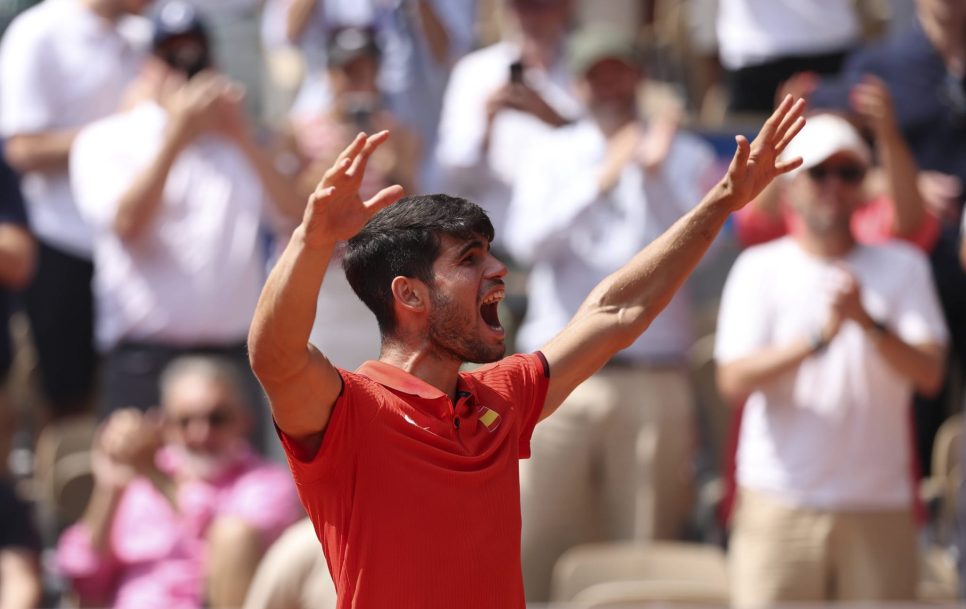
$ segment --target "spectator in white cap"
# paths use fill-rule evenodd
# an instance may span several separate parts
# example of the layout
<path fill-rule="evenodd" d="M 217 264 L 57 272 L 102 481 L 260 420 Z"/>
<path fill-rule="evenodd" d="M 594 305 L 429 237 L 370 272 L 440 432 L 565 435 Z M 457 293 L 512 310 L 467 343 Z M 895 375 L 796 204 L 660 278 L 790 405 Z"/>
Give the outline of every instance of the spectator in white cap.
<path fill-rule="evenodd" d="M 918 558 L 914 517 L 910 409 L 913 390 L 933 393 L 941 382 L 947 333 L 926 258 L 918 250 L 897 241 L 873 246 L 858 243 L 849 225 L 862 200 L 862 182 L 871 153 L 848 121 L 830 114 L 812 117 L 785 153 L 805 159 L 786 185 L 795 223 L 789 236 L 747 250 L 737 259 L 726 284 L 719 316 L 715 352 L 720 390 L 733 404 L 746 400 L 737 453 L 738 502 L 730 548 L 733 604 L 740 607 L 762 607 L 790 601 L 881 601 L 914 599 Z"/>

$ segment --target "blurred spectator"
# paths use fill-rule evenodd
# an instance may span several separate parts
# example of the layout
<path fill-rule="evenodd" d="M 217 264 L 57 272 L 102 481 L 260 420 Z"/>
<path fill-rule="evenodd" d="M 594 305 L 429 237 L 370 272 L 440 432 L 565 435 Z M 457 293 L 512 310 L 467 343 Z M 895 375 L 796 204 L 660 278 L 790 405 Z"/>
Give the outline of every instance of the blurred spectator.
<path fill-rule="evenodd" d="M 565 61 L 565 40 L 572 11 L 572 0 L 507 0 L 515 30 L 508 39 L 472 53 L 460 60 L 454 68 L 444 99 L 436 157 L 442 176 L 442 190 L 474 201 L 486 210 L 496 230 L 495 247 L 504 247 L 506 215 L 513 183 L 528 146 L 542 135 L 575 119 L 581 113 L 580 104 L 574 96 L 573 82 Z"/>
<path fill-rule="evenodd" d="M 909 408 L 913 390 L 935 391 L 941 383 L 946 332 L 924 255 L 898 242 L 872 246 L 857 244 L 850 229 L 851 217 L 862 201 L 860 182 L 869 164 L 870 151 L 850 124 L 837 116 L 814 116 L 786 150 L 787 159 L 802 155 L 805 164 L 790 178 L 789 199 L 800 221 L 792 236 L 744 251 L 735 264 L 726 284 L 719 316 L 715 352 L 721 393 L 736 405 L 746 398 L 738 448 L 737 471 L 740 494 L 730 546 L 732 604 L 741 607 L 765 607 L 788 601 L 856 601 L 913 600 L 916 593 L 918 554 L 913 508 L 915 488 L 911 468 Z"/>
<path fill-rule="evenodd" d="M 298 517 L 295 489 L 285 469 L 266 463 L 254 454 L 245 439 L 250 420 L 236 369 L 226 360 L 194 356 L 174 360 L 162 377 L 162 412 L 144 414 L 132 408 L 116 412 L 104 423 L 93 448 L 95 489 L 81 522 L 66 530 L 59 543 L 56 560 L 83 605 L 146 609 L 181 609 L 207 607 L 240 607 L 264 550 Z"/>
<path fill-rule="evenodd" d="M 893 238 L 900 238 L 913 243 L 926 252 L 930 251 L 937 240 L 940 227 L 937 218 L 928 212 L 917 184 L 917 166 L 898 126 L 890 94 L 882 81 L 873 76 L 853 86 L 852 95 L 854 111 L 865 121 L 874 137 L 875 149 L 882 167 L 872 168 L 862 179 L 864 204 L 851 216 L 852 232 L 858 242 L 865 244 L 881 243 Z M 744 247 L 754 245 L 785 235 L 798 219 L 787 203 L 787 181 L 771 184 L 760 197 L 734 215 L 736 234 Z"/>
<path fill-rule="evenodd" d="M 41 3 L 18 16 L 7 31 L 0 46 L 0 131 L 7 139 L 4 154 L 11 167 L 25 175 L 22 184 L 32 229 L 39 239 L 37 272 L 26 294 L 26 310 L 30 319 L 43 390 L 54 415 L 68 414 L 89 407 L 94 375 L 91 233 L 82 220 L 71 193 L 67 169 L 68 153 L 78 129 L 117 110 L 127 85 L 134 77 L 142 58 L 136 33 L 144 34 L 143 24 L 128 17 L 143 11 L 149 0 L 65 0 Z"/>
<path fill-rule="evenodd" d="M 265 0 L 187 0 L 200 14 L 207 27 L 213 56 L 218 58 L 219 68 L 227 77 L 241 86 L 244 92 L 244 107 L 248 118 L 259 125 L 264 117 L 263 91 L 263 75 L 264 63 L 260 32 L 260 27 Z"/>
<path fill-rule="evenodd" d="M 242 609 L 335 609 L 337 599 L 335 589 L 324 554 L 320 549 L 319 540 L 310 519 L 306 518 L 289 528 L 267 552 L 256 573 Z"/>
<path fill-rule="evenodd" d="M 293 119 L 291 131 L 303 166 L 298 179 L 300 196 L 305 200 L 313 192 L 326 171 L 360 131 L 372 133 L 388 129 L 392 135 L 371 157 L 360 188 L 360 196 L 366 200 L 390 185 L 399 184 L 409 193 L 418 192 L 421 147 L 418 136 L 399 122 L 391 111 L 383 107 L 377 83 L 381 54 L 372 29 L 348 27 L 333 31 L 328 38 L 327 60 L 328 64 L 327 79 L 332 95 L 331 105 L 315 114 Z M 325 353 L 332 355 L 335 364 L 345 369 L 353 370 L 367 360 L 378 358 L 381 341 L 375 318 L 367 309 L 358 306 L 359 301 L 349 284 L 341 267 L 343 246 L 339 246 L 338 255 L 334 256 L 319 294 L 318 312 L 309 340 Z"/>
<path fill-rule="evenodd" d="M 774 107 L 778 85 L 799 72 L 834 74 L 838 72 L 847 53 L 860 44 L 861 25 L 852 0 L 825 0 L 820 2 L 795 0 L 719 0 L 717 27 L 720 61 L 727 71 L 728 107 L 730 112 L 767 113 Z"/>
<path fill-rule="evenodd" d="M 878 45 L 857 52 L 847 60 L 841 79 L 823 83 L 809 101 L 815 107 L 848 107 L 851 88 L 870 74 L 883 79 L 893 96 L 899 125 L 923 174 L 918 182 L 930 211 L 943 221 L 941 233 L 930 253 L 930 262 L 951 336 L 952 352 L 960 377 L 966 374 L 966 273 L 959 263 L 958 246 L 959 218 L 966 200 L 966 91 L 966 3 L 961 0 L 916 0 L 917 24 Z M 933 436 L 948 412 L 947 403 L 960 404 L 964 396 L 940 396 L 936 399 L 917 398 L 916 424 L 920 461 L 928 473 Z M 956 384 L 948 383 L 947 391 Z"/>
<path fill-rule="evenodd" d="M 331 94 L 325 75 L 328 63 L 326 55 L 331 33 L 347 26 L 372 28 L 384 53 L 378 79 L 379 89 L 386 98 L 389 108 L 401 122 L 417 133 L 429 150 L 434 150 L 443 96 L 452 64 L 473 47 L 473 28 L 476 16 L 476 0 L 447 1 L 443 0 L 288 0 L 287 29 L 289 40 L 300 45 L 306 63 L 304 84 L 293 109 L 293 114 L 314 113 L 329 102 Z M 436 190 L 435 164 L 427 163 L 421 169 L 420 182 Z"/>
<path fill-rule="evenodd" d="M 272 212 L 293 219 L 300 217 L 302 207 L 288 181 L 280 175 L 254 140 L 242 109 L 243 96 L 239 88 L 211 68 L 207 36 L 196 11 L 186 3 L 170 2 L 160 9 L 155 20 L 154 49 L 134 86 L 140 98 L 127 110 L 98 122 L 80 132 L 71 155 L 71 179 L 81 212 L 95 232 L 97 339 L 105 357 L 103 414 L 125 407 L 144 409 L 158 404 L 158 377 L 168 361 L 187 353 L 217 354 L 232 361 L 244 375 L 250 404 L 260 404 L 261 392 L 249 370 L 245 342 L 251 317 L 264 279 L 264 249 L 260 234 L 263 216 Z"/>
<path fill-rule="evenodd" d="M 528 309 L 517 340 L 522 352 L 534 351 L 558 334 L 576 313 L 590 289 L 660 235 L 699 201 L 716 179 L 714 151 L 697 137 L 676 132 L 676 120 L 646 120 L 638 114 L 637 92 L 642 81 L 640 59 L 631 37 L 600 25 L 580 30 L 570 42 L 571 62 L 589 117 L 552 133 L 530 148 L 528 159 L 521 168 L 509 213 L 507 248 L 520 261 L 531 266 Z M 680 538 L 692 510 L 695 431 L 693 400 L 686 365 L 687 351 L 692 341 L 690 302 L 686 292 L 679 292 L 643 336 L 573 392 L 556 413 L 533 433 L 531 459 L 520 462 L 523 515 L 523 565 L 528 599 L 547 600 L 552 567 L 569 546 L 601 538 L 619 540 Z"/>
<path fill-rule="evenodd" d="M 0 158 L 0 388 L 0 465 L 0 477 L 6 473 L 12 437 L 19 427 L 16 415 L 6 393 L 6 379 L 13 360 L 9 321 L 14 309 L 13 293 L 22 289 L 30 280 L 35 265 L 36 244 L 28 229 L 25 209 L 18 178 L 2 158 Z M 0 607 L 6 607 L 1 602 Z"/>
<path fill-rule="evenodd" d="M 41 598 L 41 585 L 39 568 L 40 540 L 32 521 L 29 506 L 18 497 L 13 487 L 4 479 L 0 477 L 0 606 L 4 609 L 31 609 L 39 606 Z"/>
<path fill-rule="evenodd" d="M 332 96 L 329 104 L 314 113 L 292 118 L 292 134 L 305 167 L 299 178 L 300 194 L 306 197 L 312 193 L 325 172 L 360 131 L 372 133 L 388 129 L 392 134 L 385 147 L 378 150 L 368 165 L 360 196 L 370 197 L 386 186 L 397 183 L 410 193 L 417 192 L 418 175 L 422 151 L 418 135 L 401 123 L 392 111 L 383 106 L 377 81 L 382 55 L 372 30 L 367 28 L 345 27 L 332 32 L 328 38 L 326 79 Z"/>

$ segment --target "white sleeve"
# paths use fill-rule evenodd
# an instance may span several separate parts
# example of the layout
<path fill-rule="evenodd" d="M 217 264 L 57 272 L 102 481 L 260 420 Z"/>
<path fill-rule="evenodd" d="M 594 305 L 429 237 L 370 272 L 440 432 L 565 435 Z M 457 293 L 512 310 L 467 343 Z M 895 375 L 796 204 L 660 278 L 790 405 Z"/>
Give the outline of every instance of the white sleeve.
<path fill-rule="evenodd" d="M 505 243 L 511 254 L 522 263 L 532 265 L 540 259 L 553 255 L 559 245 L 566 243 L 571 227 L 581 214 L 600 198 L 598 182 L 598 168 L 594 166 L 575 168 L 564 163 L 555 152 L 559 152 L 559 132 L 549 134 L 531 146 L 516 179 L 508 212 Z"/>
<path fill-rule="evenodd" d="M 438 141 L 435 153 L 441 170 L 446 174 L 456 172 L 474 172 L 485 166 L 482 143 L 485 132 L 486 102 L 488 91 L 482 90 L 480 83 L 473 73 L 473 65 L 464 61 L 457 62 L 452 72 L 444 96 L 438 133 Z"/>
<path fill-rule="evenodd" d="M 888 321 L 893 329 L 902 340 L 910 344 L 936 343 L 945 345 L 948 340 L 948 331 L 938 298 L 937 290 L 928 261 L 921 252 L 908 248 L 909 255 L 907 268 L 901 271 L 897 270 L 904 279 L 904 287 L 897 302 L 893 306 L 894 318 Z"/>
<path fill-rule="evenodd" d="M 682 215 L 694 208 L 724 173 L 711 146 L 697 136 L 682 132 L 675 137 L 669 156 L 669 162 L 664 172 L 669 184 L 676 197 Z"/>
<path fill-rule="evenodd" d="M 5 138 L 15 135 L 48 131 L 55 125 L 59 114 L 55 102 L 64 85 L 59 80 L 58 72 L 47 58 L 50 47 L 34 30 L 32 20 L 15 20 L 6 33 L 0 45 L 0 132 Z"/>
<path fill-rule="evenodd" d="M 115 133 L 109 122 L 112 117 L 91 124 L 80 131 L 71 148 L 69 160 L 70 183 L 81 217 L 97 231 L 105 230 L 113 224 L 120 198 L 132 184 L 134 179 L 143 168 L 142 156 L 125 149 L 123 142 L 131 140 Z"/>
<path fill-rule="evenodd" d="M 730 272 L 726 281 L 718 315 L 714 353 L 715 360 L 720 364 L 727 363 L 754 353 L 770 343 L 769 320 L 768 308 L 761 289 L 764 280 L 760 257 L 745 252 L 738 257 Z"/>

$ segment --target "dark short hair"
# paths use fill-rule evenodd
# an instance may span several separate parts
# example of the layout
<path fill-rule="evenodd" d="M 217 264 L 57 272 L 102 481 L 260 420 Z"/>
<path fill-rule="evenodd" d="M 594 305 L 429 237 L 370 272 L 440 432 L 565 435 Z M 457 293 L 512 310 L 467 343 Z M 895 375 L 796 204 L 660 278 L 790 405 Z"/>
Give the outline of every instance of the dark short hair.
<path fill-rule="evenodd" d="M 391 334 L 396 327 L 391 286 L 393 279 L 398 276 L 417 278 L 429 285 L 433 284 L 433 264 L 438 256 L 442 234 L 459 239 L 484 238 L 489 242 L 494 238 L 494 228 L 486 213 L 477 205 L 465 199 L 443 194 L 432 194 L 406 197 L 377 213 L 356 236 L 349 240 L 343 262 L 347 279 L 356 294 L 374 313 L 383 336 Z"/>

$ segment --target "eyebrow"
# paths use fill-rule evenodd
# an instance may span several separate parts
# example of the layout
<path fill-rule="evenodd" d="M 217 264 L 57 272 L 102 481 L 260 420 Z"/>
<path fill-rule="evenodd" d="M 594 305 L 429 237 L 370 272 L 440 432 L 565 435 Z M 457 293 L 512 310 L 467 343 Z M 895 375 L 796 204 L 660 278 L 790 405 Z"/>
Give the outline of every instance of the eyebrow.
<path fill-rule="evenodd" d="M 474 239 L 464 244 L 457 253 L 456 258 L 459 259 L 463 257 L 467 253 L 472 250 L 477 248 L 482 249 L 486 249 L 483 241 L 478 239 Z"/>

